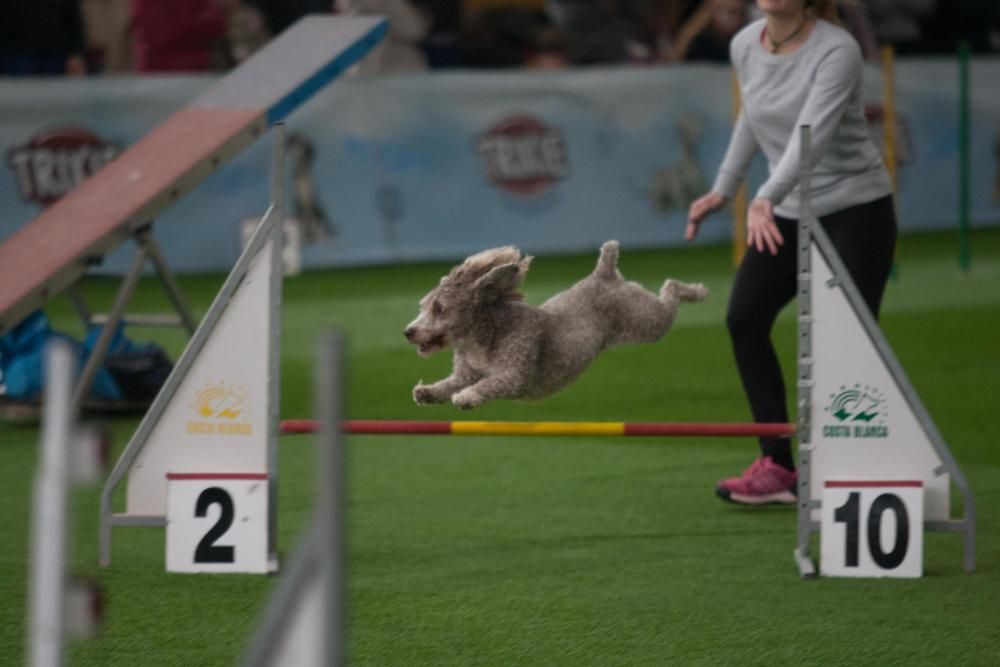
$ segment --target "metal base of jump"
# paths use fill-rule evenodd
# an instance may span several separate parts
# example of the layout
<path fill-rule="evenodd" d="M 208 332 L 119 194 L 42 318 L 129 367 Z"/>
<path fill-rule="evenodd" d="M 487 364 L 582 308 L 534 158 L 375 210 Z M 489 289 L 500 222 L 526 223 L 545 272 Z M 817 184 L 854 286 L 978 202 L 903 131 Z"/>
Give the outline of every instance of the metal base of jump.
<path fill-rule="evenodd" d="M 355 435 L 469 435 L 492 436 L 602 436 L 697 437 L 793 437 L 796 431 L 796 424 L 774 423 L 679 423 L 575 422 L 451 421 L 346 420 L 341 423 L 341 433 Z M 283 420 L 278 433 L 285 435 L 321 433 L 321 423 L 316 420 Z"/>

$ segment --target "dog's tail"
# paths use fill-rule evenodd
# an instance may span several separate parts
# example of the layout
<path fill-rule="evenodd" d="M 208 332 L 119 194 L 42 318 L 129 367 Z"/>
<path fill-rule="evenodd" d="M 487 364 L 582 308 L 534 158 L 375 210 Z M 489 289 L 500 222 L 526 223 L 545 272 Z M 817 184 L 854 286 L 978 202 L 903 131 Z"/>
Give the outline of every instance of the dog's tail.
<path fill-rule="evenodd" d="M 619 277 L 617 266 L 619 254 L 619 243 L 615 240 L 609 240 L 602 245 L 599 258 L 594 273 L 595 276 L 605 279 L 614 279 Z"/>
<path fill-rule="evenodd" d="M 702 301 L 708 297 L 709 293 L 709 289 L 701 283 L 686 283 L 671 279 L 667 279 L 663 285 L 660 294 L 661 300 L 668 301 L 678 301 L 682 303 L 690 303 Z"/>

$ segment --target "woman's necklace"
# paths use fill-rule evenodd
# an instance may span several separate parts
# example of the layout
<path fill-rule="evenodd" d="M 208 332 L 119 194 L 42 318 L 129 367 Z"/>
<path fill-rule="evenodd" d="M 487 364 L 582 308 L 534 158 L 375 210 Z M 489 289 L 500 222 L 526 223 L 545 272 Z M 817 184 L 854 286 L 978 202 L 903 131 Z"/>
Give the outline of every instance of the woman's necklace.
<path fill-rule="evenodd" d="M 765 26 L 765 31 L 769 40 L 772 44 L 771 53 L 777 53 L 780 48 L 789 42 L 801 32 L 807 21 L 807 16 L 804 14 L 802 20 L 796 29 L 786 37 L 779 41 L 774 38 L 769 29 Z"/>

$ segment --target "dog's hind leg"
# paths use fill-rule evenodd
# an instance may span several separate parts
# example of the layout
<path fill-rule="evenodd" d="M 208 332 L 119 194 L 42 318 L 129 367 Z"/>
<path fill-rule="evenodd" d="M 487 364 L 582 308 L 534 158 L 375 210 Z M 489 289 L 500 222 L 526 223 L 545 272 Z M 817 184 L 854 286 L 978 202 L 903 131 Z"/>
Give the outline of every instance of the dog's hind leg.
<path fill-rule="evenodd" d="M 602 298 L 603 306 L 599 316 L 605 328 L 604 346 L 657 342 L 669 330 L 676 316 L 679 304 L 676 300 L 672 302 L 664 301 L 656 294 L 637 283 L 632 281 L 623 280 Z"/>
<path fill-rule="evenodd" d="M 464 388 L 454 394 L 451 398 L 452 403 L 461 409 L 466 410 L 477 407 L 491 400 L 520 398 L 524 391 L 524 380 L 523 373 L 513 369 L 508 369 L 504 372 L 495 374 L 484 378 L 472 385 Z"/>
<path fill-rule="evenodd" d="M 450 401 L 453 394 L 470 384 L 465 378 L 457 378 L 454 376 L 450 376 L 440 381 L 429 385 L 421 381 L 412 389 L 412 396 L 415 403 L 419 405 L 429 405 L 439 403 L 444 403 Z"/>
<path fill-rule="evenodd" d="M 618 271 L 617 266 L 619 254 L 619 243 L 614 240 L 609 240 L 602 245 L 599 258 L 596 266 L 593 275 L 599 278 L 606 279 L 613 279 L 621 277 Z"/>
<path fill-rule="evenodd" d="M 612 345 L 656 342 L 662 338 L 672 327 L 681 303 L 700 301 L 708 296 L 708 289 L 700 284 L 689 284 L 670 279 L 666 281 L 662 287 L 658 296 L 634 283 L 626 282 L 620 287 L 616 329 L 608 339 L 608 343 Z"/>

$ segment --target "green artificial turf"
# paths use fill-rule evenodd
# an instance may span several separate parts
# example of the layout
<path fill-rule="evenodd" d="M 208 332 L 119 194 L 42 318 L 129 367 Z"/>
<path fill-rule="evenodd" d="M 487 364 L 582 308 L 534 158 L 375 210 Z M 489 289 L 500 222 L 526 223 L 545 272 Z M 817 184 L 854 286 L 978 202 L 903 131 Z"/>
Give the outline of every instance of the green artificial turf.
<path fill-rule="evenodd" d="M 757 454 L 753 440 L 697 439 L 354 437 L 349 441 L 349 659 L 353 665 L 1000 665 L 1000 441 L 993 401 L 1000 393 L 1000 229 L 973 234 L 973 271 L 960 273 L 951 234 L 904 237 L 896 277 L 888 287 L 882 321 L 886 336 L 973 486 L 979 513 L 978 569 L 963 573 L 959 536 L 927 535 L 924 578 L 916 580 L 799 579 L 794 563 L 795 512 L 788 508 L 749 509 L 723 504 L 712 494 L 715 480 L 739 472 Z M 723 320 L 732 272 L 728 247 L 622 252 L 622 273 L 652 288 L 668 276 L 707 283 L 714 291 L 708 302 L 684 307 L 673 332 L 659 344 L 608 351 L 573 387 L 541 403 L 497 402 L 467 414 L 448 406 L 417 408 L 408 393 L 418 379 L 433 381 L 449 372 L 450 355 L 419 359 L 401 332 L 416 313 L 417 301 L 448 267 L 444 264 L 315 272 L 288 279 L 284 290 L 282 412 L 285 417 L 310 417 L 315 338 L 332 324 L 345 331 L 349 340 L 347 416 L 357 419 L 468 419 L 664 421 L 748 421 L 749 416 L 733 366 Z M 117 529 L 111 568 L 96 567 L 98 488 L 73 492 L 72 535 L 74 572 L 99 579 L 107 594 L 107 620 L 100 638 L 70 645 L 73 665 L 227 665 L 237 661 L 277 580 L 249 575 L 183 575 L 165 573 L 162 529 Z M 9 545 L 0 556 L 0 664 L 23 664 L 30 499 L 38 436 L 36 424 L 0 423 L 0 530 Z M 315 483 L 311 437 L 284 437 L 280 452 L 279 545 L 291 550 L 313 502 Z M 590 272 L 597 250 L 583 257 L 537 257 L 524 289 L 535 304 Z M 198 312 L 204 312 L 223 276 L 182 278 L 182 287 Z M 792 392 L 795 331 L 788 312 L 774 331 Z M 146 279 L 137 291 L 136 309 L 152 311 L 168 307 L 155 281 Z M 163 341 L 176 359 L 185 339 L 177 332 L 135 330 L 133 338 Z M 57 327 L 79 335 L 68 302 L 57 298 L 48 309 Z M 91 278 L 84 288 L 96 305 L 111 300 L 115 283 Z M 111 421 L 117 453 L 128 442 L 137 420 Z"/>

